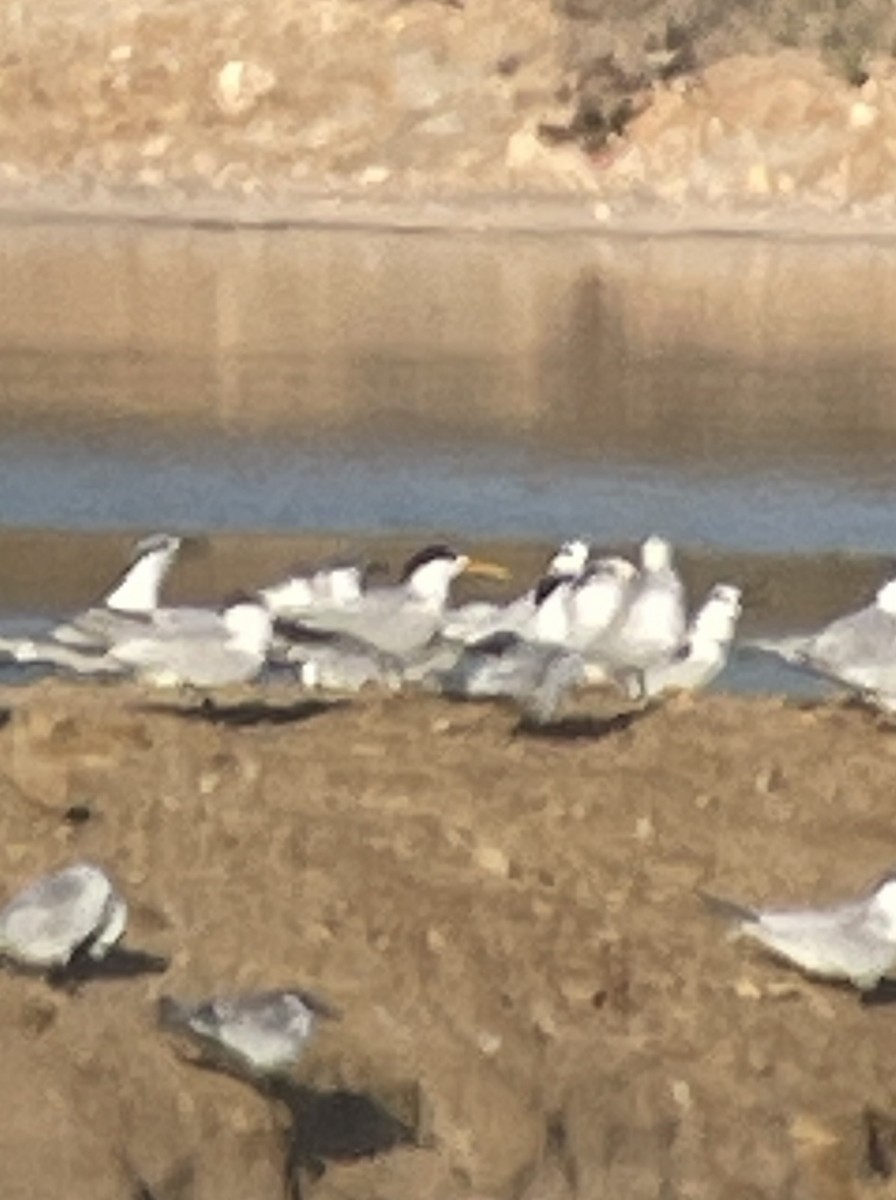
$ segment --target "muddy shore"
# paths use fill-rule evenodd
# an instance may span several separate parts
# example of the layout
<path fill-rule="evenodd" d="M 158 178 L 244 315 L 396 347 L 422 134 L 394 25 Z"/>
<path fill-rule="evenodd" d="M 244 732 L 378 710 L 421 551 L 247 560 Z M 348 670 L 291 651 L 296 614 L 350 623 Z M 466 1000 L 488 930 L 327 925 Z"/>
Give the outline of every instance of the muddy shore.
<path fill-rule="evenodd" d="M 333 1163 L 305 1194 L 328 1197 L 560 1200 L 592 1196 L 871 1197 L 883 1195 L 894 1164 L 893 1011 L 862 1007 L 853 993 L 811 984 L 726 937 L 695 900 L 697 886 L 749 901 L 834 897 L 859 887 L 896 860 L 891 807 L 895 744 L 892 731 L 857 708 L 718 696 L 672 703 L 644 718 L 627 719 L 614 701 L 586 696 L 552 736 L 528 736 L 502 707 L 369 697 L 318 709 L 287 687 L 234 693 L 208 712 L 128 685 L 101 687 L 49 682 L 4 692 L 1 865 L 5 891 L 54 865 L 86 856 L 114 871 L 132 903 L 131 944 L 172 955 L 166 977 L 87 984 L 77 996 L 54 993 L 41 982 L 0 975 L 0 1030 L 8 1115 L 0 1134 L 0 1189 L 11 1200 L 42 1194 L 97 1200 L 150 1195 L 162 1200 L 279 1197 L 284 1156 L 282 1115 L 240 1084 L 181 1062 L 153 1024 L 153 1003 L 162 990 L 195 998 L 215 990 L 296 982 L 318 989 L 343 1009 L 297 1070 L 305 1085 L 364 1093 L 417 1131 L 418 1142 L 369 1161 Z"/>
<path fill-rule="evenodd" d="M 232 222 L 327 222 L 648 231 L 693 228 L 879 233 L 896 229 L 892 190 L 892 145 L 896 122 L 895 23 L 889 6 L 869 0 L 809 9 L 798 0 L 777 0 L 756 13 L 699 3 L 649 0 L 633 18 L 626 4 L 521 0 L 511 22 L 498 0 L 453 5 L 424 0 L 264 0 L 260 3 L 137 0 L 118 6 L 100 0 L 19 0 L 0 12 L 0 209 L 8 213 L 83 214 Z"/>

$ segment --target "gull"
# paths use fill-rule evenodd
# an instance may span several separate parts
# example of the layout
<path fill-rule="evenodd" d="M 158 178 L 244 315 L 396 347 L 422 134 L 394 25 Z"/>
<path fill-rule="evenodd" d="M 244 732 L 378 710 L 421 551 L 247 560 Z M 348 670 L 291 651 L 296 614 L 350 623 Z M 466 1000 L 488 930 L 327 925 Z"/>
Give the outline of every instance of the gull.
<path fill-rule="evenodd" d="M 378 649 L 402 658 L 412 655 L 426 646 L 440 629 L 451 583 L 463 572 L 496 578 L 507 578 L 507 570 L 494 564 L 474 560 L 445 545 L 431 545 L 416 554 L 406 563 L 400 585 L 367 590 L 354 604 L 314 611 L 303 620 L 310 628 L 348 634 Z"/>
<path fill-rule="evenodd" d="M 325 1002 L 308 991 L 291 989 L 263 991 L 211 998 L 195 1005 L 164 996 L 159 999 L 158 1015 L 161 1028 L 185 1033 L 228 1066 L 246 1071 L 253 1077 L 270 1077 L 288 1073 L 297 1063 L 314 1032 L 318 1018 L 335 1019 L 339 1013 Z"/>
<path fill-rule="evenodd" d="M 497 631 L 507 631 L 525 634 L 525 627 L 532 617 L 535 609 L 538 583 L 532 588 L 505 605 L 482 602 L 469 603 L 446 612 L 441 631 L 443 637 L 453 641 L 472 642 Z M 563 542 L 549 561 L 539 583 L 557 579 L 575 579 L 585 569 L 590 551 L 589 544 L 580 538 Z"/>
<path fill-rule="evenodd" d="M 672 551 L 668 542 L 658 536 L 649 536 L 641 546 L 641 570 L 630 586 L 624 604 L 605 632 L 588 647 L 588 658 L 595 661 L 610 677 L 623 678 L 633 673 L 639 675 L 652 666 L 669 658 L 681 644 L 686 625 L 684 587 L 672 563 Z"/>
<path fill-rule="evenodd" d="M 52 639 L 63 644 L 84 647 L 106 646 L 118 629 L 130 630 L 133 626 L 135 618 L 148 618 L 158 607 L 160 589 L 174 562 L 182 543 L 182 538 L 167 534 L 154 534 L 139 541 L 134 548 L 132 564 L 99 603 L 54 628 L 49 635 Z"/>
<path fill-rule="evenodd" d="M 821 906 L 750 908 L 701 892 L 701 897 L 713 912 L 733 922 L 734 933 L 757 941 L 773 953 L 810 975 L 832 980 L 845 980 L 862 991 L 874 989 L 896 964 L 896 872 L 889 872 L 857 898 Z"/>
<path fill-rule="evenodd" d="M 40 878 L 15 895 L 0 911 L 0 957 L 26 968 L 46 970 L 67 967 L 78 953 L 82 952 L 95 962 L 103 959 L 123 936 L 127 920 L 127 904 L 107 875 L 99 866 L 86 862 L 79 862 Z"/>
<path fill-rule="evenodd" d="M 891 580 L 879 588 L 872 603 L 862 609 L 837 619 L 813 635 L 752 641 L 747 648 L 773 654 L 789 664 L 881 701 L 884 708 L 896 703 L 896 580 Z"/>
<path fill-rule="evenodd" d="M 727 663 L 741 609 L 741 590 L 733 585 L 717 584 L 712 589 L 706 601 L 693 619 L 680 648 L 670 659 L 647 667 L 640 678 L 630 676 L 629 693 L 632 699 L 654 698 L 673 691 L 697 691 L 709 685 L 721 672 Z"/>

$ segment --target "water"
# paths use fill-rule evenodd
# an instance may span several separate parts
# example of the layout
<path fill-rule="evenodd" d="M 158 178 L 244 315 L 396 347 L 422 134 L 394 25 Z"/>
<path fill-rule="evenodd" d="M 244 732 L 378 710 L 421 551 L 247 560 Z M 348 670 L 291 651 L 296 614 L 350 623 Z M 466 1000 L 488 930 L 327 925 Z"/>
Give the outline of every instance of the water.
<path fill-rule="evenodd" d="M 317 231 L 243 231 L 28 225 L 0 229 L 0 511 L 6 524 L 85 528 L 169 526 L 184 529 L 348 530 L 437 529 L 463 535 L 552 539 L 581 531 L 599 540 L 636 538 L 655 528 L 686 544 L 782 553 L 833 549 L 889 553 L 896 477 L 896 348 L 896 249 L 879 245 L 773 243 L 727 238 L 625 240 Z"/>
<path fill-rule="evenodd" d="M 257 531 L 286 535 L 337 533 L 357 543 L 432 532 L 457 538 L 546 544 L 574 533 L 617 546 L 657 530 L 713 565 L 706 578 L 792 575 L 788 586 L 754 602 L 753 610 L 774 627 L 824 618 L 863 597 L 890 565 L 896 465 L 896 247 L 889 244 L 809 243 L 716 237 L 644 238 L 327 230 L 232 230 L 21 223 L 0 228 L 0 511 L 7 531 L 43 528 L 87 534 L 157 528 L 234 533 L 243 570 Z M 30 584 L 0 586 L 3 607 L 61 608 L 99 581 L 124 549 L 121 536 L 113 544 L 79 540 L 67 577 L 33 562 Z M 806 584 L 798 575 L 828 551 L 870 556 L 868 561 L 827 559 Z M 205 590 L 217 592 L 227 572 L 216 568 L 204 575 Z"/>

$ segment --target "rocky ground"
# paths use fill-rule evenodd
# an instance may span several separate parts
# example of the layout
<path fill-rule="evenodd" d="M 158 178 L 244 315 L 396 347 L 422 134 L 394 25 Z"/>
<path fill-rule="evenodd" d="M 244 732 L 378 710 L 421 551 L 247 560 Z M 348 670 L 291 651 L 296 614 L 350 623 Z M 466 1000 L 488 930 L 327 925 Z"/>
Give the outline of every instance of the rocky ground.
<path fill-rule="evenodd" d="M 602 225 L 657 212 L 669 219 L 688 214 L 734 223 L 758 217 L 818 220 L 846 214 L 876 224 L 892 220 L 896 99 L 892 53 L 896 32 L 892 6 L 871 0 L 813 6 L 782 0 L 758 9 L 694 0 L 595 3 L 591 0 L 517 0 L 511 14 L 500 0 L 254 0 L 126 0 L 17 0 L 0 10 L 0 200 L 7 209 L 37 203 L 100 209 L 136 203 L 156 212 L 190 213 L 216 203 L 233 216 L 277 212 L 300 218 L 320 196 L 414 205 L 424 199 L 489 198 L 491 204 L 563 198 L 584 203 L 588 218 Z"/>
<path fill-rule="evenodd" d="M 896 1014 L 888 1007 L 862 1007 L 855 994 L 806 981 L 745 945 L 731 944 L 694 895 L 698 886 L 746 900 L 828 898 L 853 891 L 894 863 L 892 794 L 896 749 L 892 730 L 857 708 L 723 697 L 676 701 L 641 719 L 626 717 L 613 700 L 588 696 L 549 737 L 528 735 L 499 707 L 368 697 L 330 708 L 311 706 L 287 687 L 226 697 L 210 712 L 124 686 L 78 686 L 51 681 L 5 692 L 0 857 L 4 893 L 52 866 L 85 857 L 108 866 L 132 901 L 131 945 L 172 955 L 166 976 L 89 983 L 72 996 L 25 978 L 0 974 L 0 1032 L 6 1117 L 0 1125 L 0 1190 L 7 1200 L 63 1195 L 72 1200 L 261 1200 L 282 1195 L 285 1115 L 239 1082 L 189 1065 L 154 1025 L 154 1002 L 162 990 L 195 999 L 215 990 L 301 983 L 326 995 L 344 1014 L 325 1027 L 297 1074 L 323 1113 L 341 1112 L 342 1147 L 322 1146 L 335 1122 L 304 1120 L 304 1135 L 329 1162 L 321 1179 L 302 1172 L 305 1196 L 402 1200 L 565 1200 L 603 1196 L 839 1200 L 891 1196 L 896 1149 L 896 1094 L 890 1062 L 896 1043 Z M 371 1159 L 344 1161 L 349 1150 L 368 1148 L 369 1127 L 357 1128 L 339 1089 L 364 1096 L 414 1131 L 414 1141 Z"/>

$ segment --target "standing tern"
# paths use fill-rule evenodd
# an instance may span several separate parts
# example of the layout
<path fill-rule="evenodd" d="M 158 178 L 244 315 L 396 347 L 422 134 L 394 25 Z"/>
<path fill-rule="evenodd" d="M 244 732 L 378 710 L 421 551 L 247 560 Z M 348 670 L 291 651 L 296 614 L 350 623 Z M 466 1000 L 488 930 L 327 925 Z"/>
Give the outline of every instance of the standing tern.
<path fill-rule="evenodd" d="M 585 652 L 605 634 L 626 605 L 632 584 L 637 575 L 635 567 L 625 559 L 614 557 L 598 559 L 571 584 L 569 646 Z"/>
<path fill-rule="evenodd" d="M 185 1033 L 227 1065 L 243 1070 L 256 1077 L 269 1077 L 285 1074 L 295 1065 L 313 1034 L 319 1017 L 332 1019 L 338 1016 L 337 1011 L 316 996 L 301 990 L 271 990 L 230 996 L 215 997 L 195 1005 L 184 1003 L 166 995 L 160 998 L 158 1010 L 159 1023 L 164 1029 Z"/>
<path fill-rule="evenodd" d="M 666 660 L 677 650 L 685 633 L 686 621 L 684 587 L 673 565 L 671 548 L 668 542 L 656 535 L 646 539 L 641 548 L 641 570 L 631 585 L 625 603 L 604 634 L 588 647 L 588 659 L 595 659 L 612 676 L 623 679 L 632 674 L 640 675 L 649 667 Z"/>
<path fill-rule="evenodd" d="M 873 990 L 896 965 L 896 873 L 890 872 L 857 898 L 822 906 L 750 908 L 702 893 L 702 898 L 711 910 L 733 922 L 735 933 L 756 940 L 769 950 L 810 975 L 832 980 L 846 980 L 860 990 Z"/>
<path fill-rule="evenodd" d="M 706 601 L 691 622 L 682 645 L 670 659 L 647 667 L 640 678 L 630 677 L 629 693 L 632 699 L 654 698 L 671 691 L 697 691 L 709 685 L 721 672 L 727 663 L 741 609 L 741 590 L 731 585 L 719 584 L 713 587 Z"/>
<path fill-rule="evenodd" d="M 434 545 L 425 548 L 407 560 L 400 585 L 367 590 L 354 604 L 314 611 L 303 620 L 312 628 L 348 634 L 378 649 L 402 658 L 410 656 L 425 647 L 440 630 L 451 584 L 462 572 L 500 579 L 508 578 L 506 570 L 498 565 L 474 560 L 444 545 Z"/>

